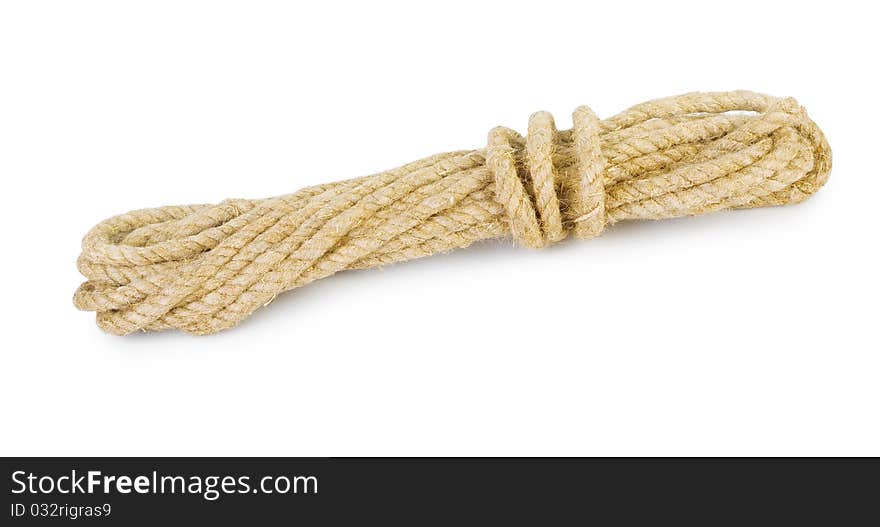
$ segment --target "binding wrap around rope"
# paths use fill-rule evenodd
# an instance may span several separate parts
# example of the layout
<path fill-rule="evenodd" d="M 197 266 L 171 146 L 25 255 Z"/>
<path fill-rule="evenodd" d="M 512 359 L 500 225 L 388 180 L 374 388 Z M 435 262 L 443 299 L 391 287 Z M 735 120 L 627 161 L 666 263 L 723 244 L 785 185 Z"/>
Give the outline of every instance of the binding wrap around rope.
<path fill-rule="evenodd" d="M 788 204 L 803 201 L 827 181 L 832 154 L 822 133 L 795 100 L 739 91 L 689 94 L 639 104 L 607 120 L 599 120 L 587 106 L 574 111 L 572 130 L 557 131 L 551 116 L 543 111 L 531 116 L 526 138 L 507 128 L 492 129 L 486 149 L 439 154 L 380 174 L 306 188 L 295 193 L 267 199 L 231 199 L 215 205 L 171 206 L 134 211 L 101 222 L 85 236 L 77 267 L 87 279 L 74 295 L 77 308 L 96 312 L 99 327 L 114 334 L 175 328 L 199 335 L 231 328 L 280 293 L 347 269 L 364 269 L 465 247 L 479 240 L 510 235 L 521 245 L 538 249 L 572 234 L 584 240 L 599 235 L 607 224 L 629 219 L 662 219 L 729 209 Z"/>

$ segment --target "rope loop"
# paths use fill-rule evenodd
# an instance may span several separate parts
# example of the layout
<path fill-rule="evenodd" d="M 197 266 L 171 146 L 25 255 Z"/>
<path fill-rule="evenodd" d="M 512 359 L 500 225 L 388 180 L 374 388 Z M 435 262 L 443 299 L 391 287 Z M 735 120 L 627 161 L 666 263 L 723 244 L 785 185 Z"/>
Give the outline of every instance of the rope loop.
<path fill-rule="evenodd" d="M 490 131 L 486 149 L 441 153 L 383 173 L 309 187 L 287 195 L 261 199 L 230 199 L 214 205 L 169 206 L 132 211 L 101 222 L 85 236 L 77 266 L 86 279 L 74 295 L 74 304 L 81 310 L 95 311 L 98 326 L 114 335 L 174 328 L 197 334 L 214 333 L 234 326 L 281 293 L 346 270 L 371 268 L 460 248 L 485 239 L 511 236 L 521 245 L 538 249 L 572 235 L 583 240 L 601 234 L 606 226 L 620 221 L 672 218 L 715 211 L 800 203 L 824 185 L 831 168 L 831 152 L 823 134 L 794 99 L 736 91 L 687 94 L 641 103 L 603 121 L 584 105 L 574 111 L 572 129 L 558 131 L 549 112 L 537 112 L 529 120 L 527 137 L 501 126 Z"/>
<path fill-rule="evenodd" d="M 577 238 L 587 239 L 600 235 L 606 224 L 603 172 L 606 162 L 602 154 L 600 138 L 601 127 L 599 119 L 587 106 L 580 106 L 573 114 L 573 129 L 563 134 L 558 133 L 551 113 L 535 112 L 529 119 L 527 138 L 523 137 L 513 130 L 501 126 L 490 130 L 486 151 L 486 164 L 495 184 L 495 198 L 505 210 L 513 237 L 521 245 L 532 248 L 541 248 L 564 238 L 572 230 Z M 573 154 L 575 165 L 556 166 Z"/>

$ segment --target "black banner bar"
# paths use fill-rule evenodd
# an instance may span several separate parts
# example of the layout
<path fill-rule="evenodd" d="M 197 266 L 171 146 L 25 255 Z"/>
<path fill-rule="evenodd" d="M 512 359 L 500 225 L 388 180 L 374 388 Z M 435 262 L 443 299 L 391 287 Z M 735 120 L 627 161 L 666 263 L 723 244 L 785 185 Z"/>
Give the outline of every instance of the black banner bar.
<path fill-rule="evenodd" d="M 602 521 L 603 525 L 668 521 L 708 524 L 736 521 L 746 524 L 788 524 L 798 519 L 837 525 L 877 524 L 880 483 L 880 462 L 876 459 L 524 459 L 466 458 L 462 459 L 294 458 L 3 458 L 2 463 L 6 481 L 3 525 L 57 524 L 154 525 L 158 523 L 209 522 L 243 523 L 292 521 L 312 525 L 366 522 L 418 524 L 427 520 L 472 524 L 513 520 L 545 525 Z"/>

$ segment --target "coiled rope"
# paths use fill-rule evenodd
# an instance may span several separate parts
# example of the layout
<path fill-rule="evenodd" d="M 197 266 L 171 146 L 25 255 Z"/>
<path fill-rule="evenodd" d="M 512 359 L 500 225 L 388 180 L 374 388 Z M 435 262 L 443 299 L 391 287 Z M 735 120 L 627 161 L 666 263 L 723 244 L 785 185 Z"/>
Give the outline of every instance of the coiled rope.
<path fill-rule="evenodd" d="M 343 270 L 369 268 L 468 246 L 475 241 L 509 235 L 526 247 L 539 248 L 564 238 L 569 233 L 584 239 L 599 235 L 607 224 L 629 219 L 660 219 L 725 210 L 801 202 L 826 182 L 831 165 L 831 152 L 823 135 L 795 100 L 738 91 L 689 94 L 642 103 L 604 121 L 585 106 L 574 111 L 572 130 L 558 131 L 550 114 L 541 111 L 530 118 L 527 138 L 505 127 L 491 130 L 486 149 L 439 154 L 384 173 L 306 188 L 295 193 L 267 199 L 233 199 L 214 205 L 167 206 L 130 212 L 99 223 L 84 238 L 77 268 L 87 279 L 73 296 L 77 308 L 96 312 L 99 327 L 118 336 L 138 330 L 179 329 L 200 335 L 230 328 L 281 293 Z"/>

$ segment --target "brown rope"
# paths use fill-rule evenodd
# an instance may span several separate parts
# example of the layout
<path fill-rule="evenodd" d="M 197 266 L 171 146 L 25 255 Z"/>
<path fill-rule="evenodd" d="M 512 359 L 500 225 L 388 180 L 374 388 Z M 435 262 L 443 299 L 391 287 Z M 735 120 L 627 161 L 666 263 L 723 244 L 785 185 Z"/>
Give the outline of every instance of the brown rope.
<path fill-rule="evenodd" d="M 599 235 L 607 224 L 628 219 L 661 219 L 726 209 L 788 204 L 804 200 L 827 181 L 832 155 L 823 134 L 794 100 L 741 91 L 689 94 L 642 103 L 602 122 L 585 106 L 574 111 L 572 130 L 557 131 L 551 116 L 541 111 L 531 117 L 526 138 L 507 128 L 492 129 L 486 149 L 439 154 L 380 174 L 307 188 L 293 194 L 261 200 L 231 199 L 216 205 L 171 206 L 135 211 L 108 219 L 95 227 L 85 236 L 77 267 L 87 279 L 73 297 L 77 308 L 96 312 L 100 328 L 120 336 L 138 330 L 180 329 L 201 335 L 232 327 L 280 293 L 343 270 L 368 268 L 465 247 L 478 240 L 509 235 L 526 247 L 539 248 L 564 238 L 570 232 L 583 240 Z"/>

